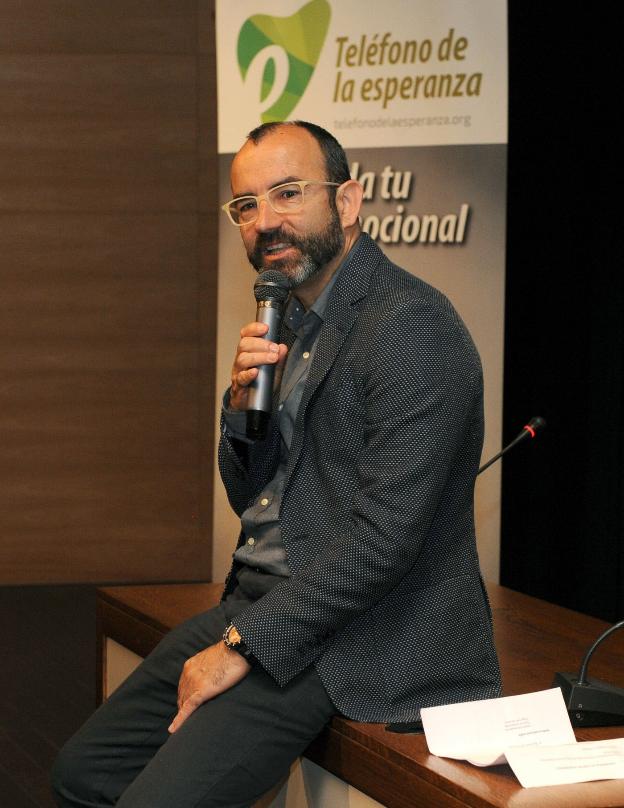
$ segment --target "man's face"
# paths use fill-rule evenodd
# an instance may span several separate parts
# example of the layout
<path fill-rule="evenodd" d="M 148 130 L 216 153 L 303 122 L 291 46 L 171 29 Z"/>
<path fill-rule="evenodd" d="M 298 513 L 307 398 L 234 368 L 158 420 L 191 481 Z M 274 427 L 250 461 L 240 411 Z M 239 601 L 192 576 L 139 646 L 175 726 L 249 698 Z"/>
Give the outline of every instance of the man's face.
<path fill-rule="evenodd" d="M 277 269 L 289 277 L 294 288 L 303 284 L 339 254 L 344 244 L 344 233 L 337 210 L 330 200 L 331 188 L 313 185 L 305 188 L 305 202 L 302 209 L 294 213 L 276 213 L 265 200 L 260 202 L 258 219 L 253 223 L 240 228 L 243 241 L 250 262 L 256 270 Z M 256 145 L 250 142 L 245 144 L 234 160 L 231 175 L 233 196 L 260 195 L 279 184 L 296 180 L 326 180 L 324 157 L 316 141 L 304 128 L 288 126 L 280 128 L 268 134 Z"/>

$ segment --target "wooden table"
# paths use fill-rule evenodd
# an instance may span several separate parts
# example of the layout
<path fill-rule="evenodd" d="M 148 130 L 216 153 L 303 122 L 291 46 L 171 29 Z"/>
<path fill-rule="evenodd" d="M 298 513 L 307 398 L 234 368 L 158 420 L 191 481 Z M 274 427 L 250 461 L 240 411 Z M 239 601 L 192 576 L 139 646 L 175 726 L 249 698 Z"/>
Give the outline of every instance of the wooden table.
<path fill-rule="evenodd" d="M 467 763 L 430 756 L 424 736 L 389 733 L 383 725 L 359 723 L 336 718 L 305 753 L 309 759 L 390 808 L 539 808 L 624 808 L 624 780 L 619 780 L 523 790 L 508 765 L 480 769 Z M 577 671 L 584 653 L 607 625 L 600 621 L 493 584 L 489 588 L 505 696 L 550 688 L 555 671 Z M 220 597 L 220 584 L 182 584 L 99 588 L 98 593 L 98 646 L 102 672 L 105 662 L 102 651 L 106 636 L 144 657 L 169 629 L 186 618 L 210 607 Z M 624 686 L 624 631 L 614 634 L 599 648 L 590 665 L 590 675 Z M 624 726 L 576 730 L 579 741 L 624 737 Z"/>

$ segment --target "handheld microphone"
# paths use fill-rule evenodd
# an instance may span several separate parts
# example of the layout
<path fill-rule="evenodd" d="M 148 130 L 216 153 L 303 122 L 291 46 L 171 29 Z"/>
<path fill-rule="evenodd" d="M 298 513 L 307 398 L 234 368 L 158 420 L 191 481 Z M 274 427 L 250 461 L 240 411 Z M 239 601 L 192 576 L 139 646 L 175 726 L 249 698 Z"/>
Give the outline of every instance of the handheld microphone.
<path fill-rule="evenodd" d="M 537 432 L 546 427 L 546 422 L 541 416 L 536 416 L 531 419 L 523 428 L 516 438 L 501 451 L 484 464 L 478 471 L 477 474 L 481 474 L 485 470 L 514 446 L 521 441 L 529 436 L 534 439 Z"/>
<path fill-rule="evenodd" d="M 259 275 L 254 285 L 254 293 L 257 303 L 256 321 L 268 325 L 269 329 L 264 337 L 267 341 L 278 342 L 283 313 L 283 306 L 290 291 L 290 280 L 281 272 L 274 270 L 267 270 Z M 263 439 L 266 435 L 266 431 L 272 408 L 273 387 L 275 372 L 275 365 L 261 365 L 258 369 L 258 375 L 249 387 L 246 422 L 246 436 L 252 440 Z"/>

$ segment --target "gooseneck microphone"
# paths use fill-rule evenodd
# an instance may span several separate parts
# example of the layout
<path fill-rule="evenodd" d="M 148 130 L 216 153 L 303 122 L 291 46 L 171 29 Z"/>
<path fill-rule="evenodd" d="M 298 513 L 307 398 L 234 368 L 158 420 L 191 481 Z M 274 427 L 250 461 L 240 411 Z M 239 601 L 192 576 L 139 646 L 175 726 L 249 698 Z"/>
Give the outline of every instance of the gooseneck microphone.
<path fill-rule="evenodd" d="M 281 272 L 274 270 L 267 270 L 259 275 L 254 285 L 254 293 L 257 303 L 256 321 L 268 325 L 269 329 L 264 338 L 268 341 L 279 342 L 279 333 L 284 311 L 284 304 L 290 291 L 290 280 Z M 275 372 L 275 365 L 261 365 L 258 369 L 258 375 L 249 387 L 246 422 L 246 435 L 251 440 L 264 439 L 266 432 L 272 408 L 273 387 Z"/>
<path fill-rule="evenodd" d="M 587 676 L 588 663 L 600 644 L 616 631 L 624 628 L 624 619 L 605 630 L 587 651 L 577 675 L 560 672 L 556 673 L 552 687 L 560 686 L 572 726 L 602 726 L 621 725 L 624 721 L 624 689 L 604 681 Z"/>
<path fill-rule="evenodd" d="M 536 416 L 531 419 L 523 428 L 516 438 L 501 451 L 484 464 L 478 471 L 477 474 L 481 474 L 485 470 L 508 451 L 517 444 L 528 437 L 535 438 L 537 432 L 546 427 L 546 422 L 541 416 Z"/>

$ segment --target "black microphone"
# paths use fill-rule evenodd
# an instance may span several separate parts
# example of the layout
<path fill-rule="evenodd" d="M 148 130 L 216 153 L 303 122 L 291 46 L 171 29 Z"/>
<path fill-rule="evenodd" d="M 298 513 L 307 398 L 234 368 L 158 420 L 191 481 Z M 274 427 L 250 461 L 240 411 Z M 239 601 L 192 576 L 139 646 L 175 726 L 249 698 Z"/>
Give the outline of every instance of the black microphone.
<path fill-rule="evenodd" d="M 278 342 L 283 313 L 283 305 L 290 291 L 290 279 L 281 272 L 274 270 L 267 270 L 259 275 L 254 285 L 254 293 L 257 303 L 256 321 L 268 325 L 269 329 L 264 338 L 269 341 Z M 254 440 L 264 439 L 272 408 L 272 402 L 275 365 L 261 365 L 258 369 L 258 375 L 249 388 L 246 423 L 246 436 Z"/>
<path fill-rule="evenodd" d="M 501 451 L 493 457 L 478 470 L 477 474 L 481 474 L 485 470 L 514 446 L 521 441 L 528 437 L 535 438 L 537 432 L 546 427 L 546 422 L 541 416 L 536 416 L 531 419 L 523 428 L 517 437 Z"/>

